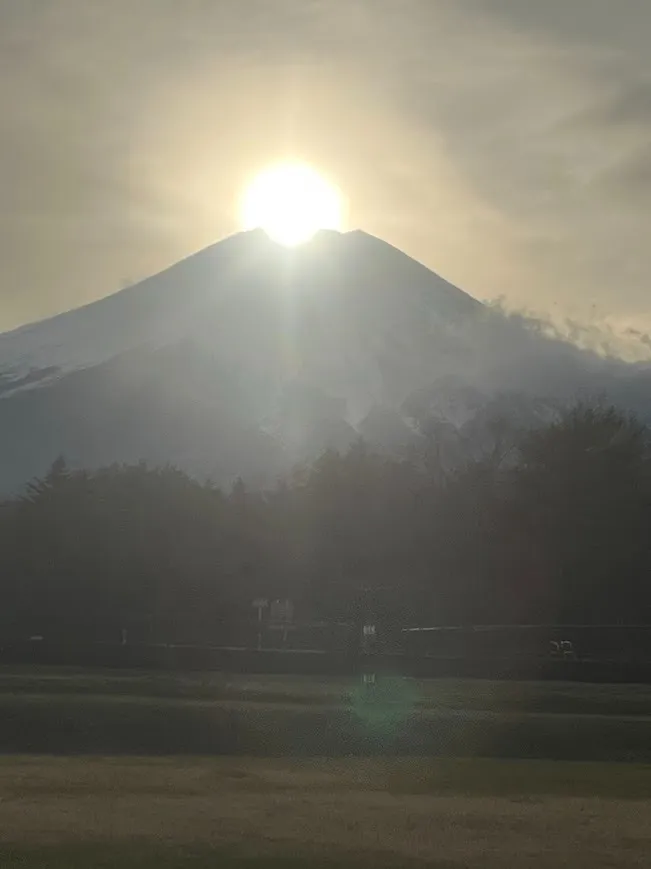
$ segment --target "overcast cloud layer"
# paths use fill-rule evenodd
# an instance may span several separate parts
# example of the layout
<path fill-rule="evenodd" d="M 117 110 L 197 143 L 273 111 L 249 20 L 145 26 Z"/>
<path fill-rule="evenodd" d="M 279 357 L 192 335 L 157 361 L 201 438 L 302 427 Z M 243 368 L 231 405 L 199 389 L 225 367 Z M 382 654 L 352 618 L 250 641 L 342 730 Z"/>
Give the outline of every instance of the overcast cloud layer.
<path fill-rule="evenodd" d="M 67 309 L 114 291 L 237 229 L 237 196 L 249 176 L 269 161 L 294 155 L 310 161 L 339 183 L 350 199 L 349 223 L 384 237 L 478 298 L 505 297 L 507 304 L 563 317 L 609 323 L 617 330 L 650 328 L 651 248 L 651 1 L 643 0 L 242 0 L 0 0 L 0 329 Z"/>

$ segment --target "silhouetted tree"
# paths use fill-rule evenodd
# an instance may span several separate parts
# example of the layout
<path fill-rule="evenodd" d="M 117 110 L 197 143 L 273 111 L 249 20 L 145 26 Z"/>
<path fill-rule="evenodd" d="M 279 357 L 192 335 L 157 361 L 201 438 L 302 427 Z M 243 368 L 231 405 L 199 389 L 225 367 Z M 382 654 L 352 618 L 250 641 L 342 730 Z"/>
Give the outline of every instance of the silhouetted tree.
<path fill-rule="evenodd" d="M 544 570 L 545 609 L 553 619 L 579 622 L 638 621 L 649 601 L 647 574 L 650 564 L 650 539 L 648 534 L 651 502 L 649 432 L 643 425 L 613 408 L 578 404 L 550 425 L 524 435 L 520 443 L 520 460 L 513 479 L 512 510 L 518 535 L 524 535 L 533 557 Z"/>

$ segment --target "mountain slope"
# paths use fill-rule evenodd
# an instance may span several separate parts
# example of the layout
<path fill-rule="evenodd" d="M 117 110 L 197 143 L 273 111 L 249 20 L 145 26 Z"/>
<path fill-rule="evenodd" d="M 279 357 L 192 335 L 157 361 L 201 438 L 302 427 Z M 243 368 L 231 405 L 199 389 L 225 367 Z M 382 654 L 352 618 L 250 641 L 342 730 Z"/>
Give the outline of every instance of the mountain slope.
<path fill-rule="evenodd" d="M 48 376 L 103 362 L 122 352 L 145 345 L 164 346 L 198 330 L 202 316 L 214 318 L 226 313 L 231 317 L 243 298 L 259 292 L 274 306 L 292 289 L 309 287 L 313 294 L 336 285 L 345 290 L 354 282 L 359 292 L 377 292 L 380 299 L 381 288 L 407 282 L 413 292 L 427 293 L 426 304 L 434 300 L 439 313 L 454 319 L 479 304 L 391 246 L 359 231 L 344 233 L 323 231 L 309 244 L 290 251 L 275 244 L 260 230 L 233 235 L 177 263 L 154 276 L 99 301 L 37 323 L 30 324 L 0 336 L 0 374 L 7 387 L 12 376 L 17 381 L 31 374 L 34 381 L 43 370 Z"/>
<path fill-rule="evenodd" d="M 633 395 L 644 391 L 647 373 L 620 366 L 533 333 L 491 311 L 395 248 L 362 232 L 320 232 L 311 243 L 289 251 L 278 246 L 258 230 L 227 238 L 134 286 L 88 306 L 0 336 L 0 448 L 6 460 L 0 474 L 0 491 L 14 491 L 63 452 L 73 465 L 95 466 L 115 461 L 173 462 L 197 475 L 228 481 L 239 475 L 264 485 L 297 462 L 312 458 L 327 447 L 344 448 L 361 432 L 372 441 L 392 448 L 412 441 L 426 418 L 442 418 L 463 426 L 500 391 L 539 394 L 556 382 L 558 395 L 620 380 Z"/>

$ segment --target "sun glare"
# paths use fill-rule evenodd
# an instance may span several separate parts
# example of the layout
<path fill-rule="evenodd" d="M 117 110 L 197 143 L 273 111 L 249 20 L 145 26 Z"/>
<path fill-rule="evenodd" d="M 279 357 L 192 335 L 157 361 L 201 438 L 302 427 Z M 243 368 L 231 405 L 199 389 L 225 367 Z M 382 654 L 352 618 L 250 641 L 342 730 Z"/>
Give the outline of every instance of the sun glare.
<path fill-rule="evenodd" d="M 342 197 L 338 189 L 310 167 L 303 164 L 288 163 L 270 167 L 255 177 L 244 193 L 242 205 L 242 218 L 245 230 L 262 227 L 273 240 L 287 246 L 295 246 L 308 240 L 320 229 L 342 229 Z"/>

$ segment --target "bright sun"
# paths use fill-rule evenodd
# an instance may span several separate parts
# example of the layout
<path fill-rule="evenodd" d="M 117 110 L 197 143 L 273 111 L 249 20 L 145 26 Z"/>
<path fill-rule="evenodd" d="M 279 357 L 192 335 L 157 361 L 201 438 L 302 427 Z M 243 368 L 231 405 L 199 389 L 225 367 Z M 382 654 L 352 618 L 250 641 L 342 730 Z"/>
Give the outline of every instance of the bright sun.
<path fill-rule="evenodd" d="M 320 229 L 342 229 L 343 218 L 342 196 L 338 189 L 309 166 L 297 163 L 288 163 L 273 166 L 261 172 L 250 184 L 244 194 L 242 205 L 242 218 L 245 229 L 263 228 L 272 239 L 285 246 L 294 246 L 308 240 Z"/>

